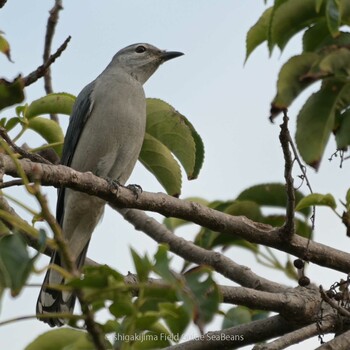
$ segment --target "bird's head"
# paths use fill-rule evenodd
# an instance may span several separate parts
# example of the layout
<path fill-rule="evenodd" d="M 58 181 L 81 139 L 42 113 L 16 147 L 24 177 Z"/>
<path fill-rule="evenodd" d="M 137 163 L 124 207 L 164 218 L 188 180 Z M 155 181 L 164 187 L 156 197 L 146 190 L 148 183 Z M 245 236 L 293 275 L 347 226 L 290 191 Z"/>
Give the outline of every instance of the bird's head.
<path fill-rule="evenodd" d="M 122 49 L 114 56 L 109 68 L 117 67 L 122 68 L 130 74 L 142 84 L 144 84 L 162 63 L 169 60 L 183 55 L 183 53 L 174 51 L 167 51 L 161 50 L 149 44 L 143 43 L 138 43 L 126 47 Z"/>

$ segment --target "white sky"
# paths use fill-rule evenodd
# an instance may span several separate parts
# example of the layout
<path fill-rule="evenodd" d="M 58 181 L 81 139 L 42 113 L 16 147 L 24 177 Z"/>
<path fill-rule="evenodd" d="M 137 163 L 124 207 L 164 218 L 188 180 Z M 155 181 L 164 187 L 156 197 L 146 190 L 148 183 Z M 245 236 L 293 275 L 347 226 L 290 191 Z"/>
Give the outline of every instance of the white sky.
<path fill-rule="evenodd" d="M 160 48 L 185 52 L 184 56 L 163 65 L 145 85 L 146 96 L 164 99 L 189 118 L 203 139 L 206 148 L 205 161 L 199 179 L 190 182 L 184 179 L 182 197 L 199 196 L 209 199 L 234 199 L 242 190 L 259 183 L 283 181 L 283 160 L 278 138 L 280 119 L 273 125 L 268 121 L 269 105 L 274 95 L 278 70 L 290 56 L 300 51 L 300 38 L 293 40 L 282 55 L 276 50 L 270 60 L 265 45 L 254 52 L 245 66 L 245 34 L 264 10 L 263 1 L 243 0 L 200 1 L 192 0 L 148 0 L 110 1 L 77 0 L 64 2 L 53 44 L 53 51 L 71 34 L 72 39 L 67 49 L 53 66 L 53 85 L 56 92 L 65 91 L 75 95 L 101 72 L 120 48 L 136 42 L 148 42 Z M 46 23 L 53 1 L 32 1 L 10 0 L 0 11 L 0 28 L 11 43 L 13 64 L 0 56 L 1 77 L 11 79 L 20 73 L 26 75 L 41 64 Z M 148 251 L 151 255 L 156 249 L 156 244 L 142 233 L 136 231 L 111 210 L 107 210 L 102 222 L 95 231 L 88 255 L 99 262 L 109 264 L 125 274 L 133 269 L 128 248 L 132 246 L 141 253 Z M 337 199 L 343 199 L 349 184 L 345 179 L 349 170 L 348 162 L 340 170 L 337 161 L 326 161 L 335 148 L 332 140 L 318 174 L 309 168 L 309 176 L 315 192 L 333 193 Z M 20 350 L 38 335 L 50 329 L 44 323 L 34 320 L 16 323 L 0 328 L 0 349 Z M 318 209 L 315 238 L 323 243 L 340 248 L 348 245 L 344 227 L 329 209 Z M 39 288 L 29 288 L 14 300 L 7 296 L 2 303 L 0 321 L 34 313 Z M 258 266 L 250 252 L 232 248 L 227 254 L 239 263 L 249 266 L 256 272 L 280 282 L 295 285 L 280 273 Z M 158 192 L 163 190 L 153 177 L 139 164 L 129 182 L 140 184 L 144 190 Z M 313 282 L 327 287 L 341 277 L 340 273 L 325 271 L 312 265 L 307 273 Z M 27 89 L 27 102 L 44 95 L 43 82 L 39 81 Z M 310 89 L 290 109 L 291 127 L 294 131 L 296 114 Z M 55 190 L 47 189 L 53 210 L 55 206 Z M 43 142 L 30 136 L 23 140 L 34 146 Z M 1 117 L 14 116 L 13 109 L 1 111 Z M 182 233 L 184 237 L 191 237 L 192 229 L 186 228 Z M 43 275 L 32 279 L 32 283 L 41 283 Z M 61 116 L 61 123 L 66 127 L 68 117 Z M 310 347 L 317 347 L 317 339 L 308 343 Z M 290 349 L 305 349 L 305 344 Z M 48 261 L 43 258 L 40 267 Z"/>

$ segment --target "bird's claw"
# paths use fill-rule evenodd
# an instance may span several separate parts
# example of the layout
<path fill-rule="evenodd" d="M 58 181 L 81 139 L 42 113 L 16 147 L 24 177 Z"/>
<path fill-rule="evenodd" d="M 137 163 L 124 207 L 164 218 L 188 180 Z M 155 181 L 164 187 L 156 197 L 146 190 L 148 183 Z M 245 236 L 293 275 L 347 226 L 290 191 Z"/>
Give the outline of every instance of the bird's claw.
<path fill-rule="evenodd" d="M 117 180 L 109 178 L 103 178 L 107 181 L 109 189 L 112 193 L 116 193 L 116 195 L 119 191 L 119 187 L 122 185 Z"/>
<path fill-rule="evenodd" d="M 131 185 L 127 185 L 126 188 L 133 192 L 133 193 L 136 197 L 136 199 L 138 199 L 140 194 L 141 194 L 143 190 L 142 191 L 142 187 L 136 184 L 129 184 Z"/>

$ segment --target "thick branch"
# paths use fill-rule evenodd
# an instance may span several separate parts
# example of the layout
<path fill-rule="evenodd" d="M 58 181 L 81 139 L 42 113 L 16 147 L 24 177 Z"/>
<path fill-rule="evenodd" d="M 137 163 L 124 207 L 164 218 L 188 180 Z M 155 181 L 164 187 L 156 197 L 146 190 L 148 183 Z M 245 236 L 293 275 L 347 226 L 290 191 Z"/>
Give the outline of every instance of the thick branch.
<path fill-rule="evenodd" d="M 334 314 L 333 317 L 328 317 L 327 320 L 322 320 L 322 324 L 318 325 L 317 323 L 311 324 L 286 334 L 282 336 L 276 340 L 266 344 L 259 344 L 254 347 L 253 350 L 281 350 L 286 348 L 294 344 L 296 344 L 313 337 L 322 334 L 330 333 L 334 331 L 334 326 L 336 322 Z"/>
<path fill-rule="evenodd" d="M 29 178 L 40 178 L 42 185 L 48 185 L 57 187 L 64 186 L 102 198 L 115 206 L 133 208 L 157 212 L 163 215 L 181 218 L 216 231 L 240 237 L 252 243 L 262 244 L 288 253 L 322 266 L 346 273 L 350 272 L 350 254 L 316 242 L 308 240 L 295 234 L 288 242 L 278 234 L 279 230 L 268 225 L 257 223 L 242 216 L 236 217 L 220 212 L 193 202 L 182 200 L 162 194 L 155 194 L 147 192 L 143 192 L 136 198 L 133 192 L 121 186 L 118 191 L 112 191 L 107 181 L 90 173 L 80 173 L 62 165 L 50 165 L 35 163 L 25 160 L 18 160 Z M 16 167 L 10 157 L 5 155 L 0 155 L 0 161 L 5 173 L 14 177 L 18 176 Z M 305 248 L 308 244 L 308 254 L 305 258 Z"/>
<path fill-rule="evenodd" d="M 333 339 L 322 345 L 316 348 L 315 350 L 346 350 L 350 349 L 350 331 L 347 331 L 342 334 L 337 336 Z"/>
<path fill-rule="evenodd" d="M 255 274 L 248 268 L 238 264 L 218 252 L 207 250 L 196 245 L 189 241 L 175 235 L 154 219 L 150 217 L 144 212 L 139 210 L 123 209 L 117 210 L 123 215 L 125 219 L 133 224 L 137 230 L 141 230 L 159 243 L 167 243 L 171 251 L 185 259 L 200 265 L 207 265 L 213 267 L 215 271 L 245 287 L 273 292 L 284 291 L 286 288 L 280 284 L 272 282 Z"/>
<path fill-rule="evenodd" d="M 280 336 L 295 329 L 295 325 L 288 322 L 280 316 L 274 316 L 267 319 L 255 321 L 247 324 L 240 325 L 236 327 L 226 329 L 221 331 L 209 332 L 199 338 L 165 348 L 168 350 L 191 350 L 234 349 L 240 348 L 246 345 L 254 344 L 260 342 L 276 337 Z"/>

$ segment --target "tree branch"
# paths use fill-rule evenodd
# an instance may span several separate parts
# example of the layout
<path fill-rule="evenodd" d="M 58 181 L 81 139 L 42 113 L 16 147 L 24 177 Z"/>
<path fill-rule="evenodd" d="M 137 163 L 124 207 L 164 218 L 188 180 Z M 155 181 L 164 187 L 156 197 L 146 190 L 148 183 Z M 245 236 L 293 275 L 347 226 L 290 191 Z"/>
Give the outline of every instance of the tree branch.
<path fill-rule="evenodd" d="M 44 64 L 40 66 L 34 71 L 23 78 L 24 86 L 28 86 L 32 84 L 45 75 L 48 68 L 50 67 L 66 48 L 71 38 L 71 36 L 69 36 L 64 42 L 57 50 L 54 54 L 52 54 L 49 58 Z"/>
<path fill-rule="evenodd" d="M 159 243 L 164 243 L 168 244 L 171 251 L 184 259 L 200 265 L 207 265 L 213 267 L 215 271 L 221 274 L 227 278 L 245 287 L 274 292 L 285 291 L 286 287 L 268 280 L 255 274 L 247 267 L 238 264 L 221 254 L 217 252 L 205 249 L 195 245 L 193 243 L 175 235 L 164 226 L 154 219 L 150 217 L 142 211 L 129 209 L 118 209 L 125 219 L 134 225 L 135 229 L 142 231 Z"/>
<path fill-rule="evenodd" d="M 314 323 L 291 332 L 286 334 L 282 336 L 276 340 L 266 344 L 258 344 L 254 346 L 253 350 L 281 350 L 298 343 L 318 335 L 321 333 L 324 334 L 333 332 L 335 328 L 334 326 L 336 322 L 335 315 L 327 317 L 327 320 L 323 320 L 321 325 Z"/>
<path fill-rule="evenodd" d="M 53 7 L 50 11 L 50 15 L 48 19 L 46 30 L 43 58 L 44 63 L 48 61 L 51 51 L 52 42 L 55 31 L 55 28 L 58 22 L 59 15 L 59 11 L 63 9 L 62 0 L 55 0 L 55 3 Z M 53 92 L 51 76 L 51 70 L 49 66 L 44 75 L 44 85 L 46 93 L 48 94 Z M 50 118 L 58 123 L 58 118 L 56 114 L 50 114 Z"/>
<path fill-rule="evenodd" d="M 350 349 L 350 331 L 347 331 L 337 336 L 333 339 L 322 345 L 316 348 L 315 350 L 345 350 Z"/>
<path fill-rule="evenodd" d="M 279 234 L 279 230 L 268 225 L 255 222 L 243 216 L 236 217 L 217 211 L 194 202 L 182 200 L 162 194 L 143 192 L 136 198 L 133 192 L 126 188 L 120 186 L 118 191 L 113 191 L 107 181 L 90 173 L 80 173 L 70 168 L 60 165 L 51 165 L 35 163 L 25 160 L 18 160 L 29 179 L 40 178 L 42 185 L 46 185 L 58 187 L 63 186 L 100 197 L 115 206 L 133 208 L 157 212 L 165 216 L 176 217 L 190 221 L 215 231 L 221 232 L 245 239 L 250 242 L 265 245 L 296 256 L 305 259 L 305 248 L 309 241 L 307 260 L 316 264 L 346 273 L 350 272 L 350 254 L 316 242 L 308 240 L 295 234 L 288 242 Z M 7 175 L 18 177 L 17 169 L 11 158 L 5 155 L 0 155 L 0 166 Z"/>
<path fill-rule="evenodd" d="M 2 127 L 0 127 L 0 135 L 13 150 L 15 152 L 19 154 L 24 158 L 30 159 L 31 160 L 35 162 L 43 163 L 47 164 L 51 164 L 51 162 L 41 156 L 37 154 L 28 152 L 24 149 L 23 148 L 16 145 L 11 139 L 8 135 L 6 129 Z"/>
<path fill-rule="evenodd" d="M 284 110 L 283 124 L 280 125 L 281 131 L 279 137 L 283 152 L 285 163 L 285 168 L 284 175 L 286 183 L 287 200 L 286 213 L 286 220 L 285 224 L 282 229 L 285 236 L 286 234 L 286 238 L 289 239 L 295 234 L 295 224 L 294 220 L 295 216 L 295 197 L 294 180 L 292 175 L 293 163 L 291 153 L 289 148 L 290 140 L 291 139 L 288 127 L 288 118 L 286 110 Z"/>
<path fill-rule="evenodd" d="M 246 345 L 254 344 L 260 342 L 276 337 L 280 336 L 295 329 L 295 325 L 286 321 L 285 319 L 279 316 L 273 316 L 264 320 L 260 320 L 219 331 L 209 332 L 196 339 L 178 344 L 165 348 L 165 350 L 190 350 L 235 349 L 240 348 Z"/>

